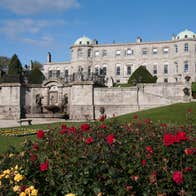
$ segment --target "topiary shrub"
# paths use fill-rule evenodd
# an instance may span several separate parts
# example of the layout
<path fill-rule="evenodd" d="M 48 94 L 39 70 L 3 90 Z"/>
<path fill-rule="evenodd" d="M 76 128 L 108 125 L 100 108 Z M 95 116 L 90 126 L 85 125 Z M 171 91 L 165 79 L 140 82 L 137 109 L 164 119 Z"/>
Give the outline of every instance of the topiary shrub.
<path fill-rule="evenodd" d="M 128 84 L 145 83 L 156 83 L 157 78 L 156 76 L 152 76 L 150 72 L 147 70 L 145 66 L 140 66 L 139 68 L 135 70 L 135 71 L 130 77 L 128 81 Z"/>
<path fill-rule="evenodd" d="M 33 84 L 41 84 L 45 78 L 45 77 L 41 71 L 40 71 L 39 67 L 36 67 L 32 69 L 29 74 L 28 79 L 28 83 Z"/>

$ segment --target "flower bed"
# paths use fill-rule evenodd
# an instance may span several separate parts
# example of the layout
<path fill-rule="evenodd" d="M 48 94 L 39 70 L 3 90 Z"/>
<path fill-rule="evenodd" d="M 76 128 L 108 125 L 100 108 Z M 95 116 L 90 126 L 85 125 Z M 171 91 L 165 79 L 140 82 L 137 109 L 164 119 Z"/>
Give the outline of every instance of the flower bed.
<path fill-rule="evenodd" d="M 9 129 L 5 128 L 6 129 L 1 129 L 0 131 L 0 135 L 9 136 L 15 136 L 19 137 L 24 136 L 33 135 L 37 133 L 37 129 L 30 129 L 22 128 L 18 129 L 18 128 L 13 129 Z"/>
<path fill-rule="evenodd" d="M 119 195 L 163 195 L 194 195 L 196 185 L 194 179 L 196 171 L 195 157 L 196 153 L 195 138 L 195 127 L 190 126 L 170 127 L 166 124 L 162 124 L 158 126 L 152 123 L 150 119 L 140 120 L 138 116 L 134 116 L 128 125 L 112 120 L 106 123 L 102 117 L 99 122 L 91 124 L 82 124 L 79 128 L 73 127 L 62 126 L 46 133 L 40 129 L 37 133 L 37 139 L 35 142 L 27 141 L 22 152 L 11 156 L 6 153 L 1 161 L 0 168 L 0 172 L 17 164 L 21 166 L 25 175 L 25 183 L 20 186 L 28 186 L 33 184 L 40 195 L 74 195 L 78 196 L 83 195 L 106 195 L 110 196 Z M 1 181 L 0 192 L 13 192 L 13 185 L 3 186 L 5 182 Z"/>

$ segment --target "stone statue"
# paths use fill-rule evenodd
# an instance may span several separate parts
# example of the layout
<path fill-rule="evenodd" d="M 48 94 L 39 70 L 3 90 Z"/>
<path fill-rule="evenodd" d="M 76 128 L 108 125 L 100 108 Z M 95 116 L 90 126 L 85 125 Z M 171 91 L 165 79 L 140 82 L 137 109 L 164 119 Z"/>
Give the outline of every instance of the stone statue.
<path fill-rule="evenodd" d="M 39 94 L 37 94 L 36 97 L 36 111 L 39 113 L 43 113 L 43 108 L 42 101 L 43 97 Z"/>
<path fill-rule="evenodd" d="M 109 88 L 113 87 L 114 82 L 112 77 L 109 77 L 107 81 L 107 85 Z"/>

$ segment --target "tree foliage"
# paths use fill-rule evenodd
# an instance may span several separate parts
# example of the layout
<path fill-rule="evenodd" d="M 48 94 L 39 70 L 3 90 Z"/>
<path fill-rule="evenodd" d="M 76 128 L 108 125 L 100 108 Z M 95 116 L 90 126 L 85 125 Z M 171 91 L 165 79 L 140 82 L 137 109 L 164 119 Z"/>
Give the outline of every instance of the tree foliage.
<path fill-rule="evenodd" d="M 10 62 L 10 58 L 2 56 L 0 56 L 0 68 L 7 67 L 9 66 Z"/>
<path fill-rule="evenodd" d="M 22 71 L 23 71 L 22 65 L 16 54 L 14 54 L 11 59 L 8 67 L 8 75 L 17 76 L 19 75 L 20 76 L 22 75 Z"/>
<path fill-rule="evenodd" d="M 140 66 L 139 68 L 135 70 L 135 71 L 130 77 L 128 81 L 129 84 L 140 83 L 156 83 L 157 78 L 156 76 L 152 76 L 150 72 L 147 70 L 145 66 Z"/>
<path fill-rule="evenodd" d="M 30 72 L 28 76 L 28 82 L 31 84 L 41 84 L 45 78 L 45 77 L 41 71 L 40 70 L 40 66 L 38 66 L 42 64 L 35 64 L 33 67 L 33 68 Z"/>

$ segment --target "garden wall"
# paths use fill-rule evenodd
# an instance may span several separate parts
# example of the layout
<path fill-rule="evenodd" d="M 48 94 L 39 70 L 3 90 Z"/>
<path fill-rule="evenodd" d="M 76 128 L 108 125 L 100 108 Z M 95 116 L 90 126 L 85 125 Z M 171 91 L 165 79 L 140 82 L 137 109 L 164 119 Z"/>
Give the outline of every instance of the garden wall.
<path fill-rule="evenodd" d="M 3 83 L 1 84 L 0 85 L 0 119 L 18 119 L 20 118 L 20 114 L 21 96 L 21 85 L 18 83 Z"/>
<path fill-rule="evenodd" d="M 180 102 L 185 102 L 190 100 L 191 96 L 185 96 L 183 90 L 186 87 L 190 88 L 190 84 L 180 83 L 168 83 L 146 84 L 139 84 L 135 87 L 117 88 L 93 88 L 91 83 L 83 83 L 85 82 L 72 85 L 71 89 L 70 112 L 70 119 L 92 119 L 100 117 L 100 108 L 105 108 L 105 114 L 109 117 L 113 116 L 113 114 L 118 115 L 134 112 L 140 110 L 158 107 L 175 103 Z"/>

